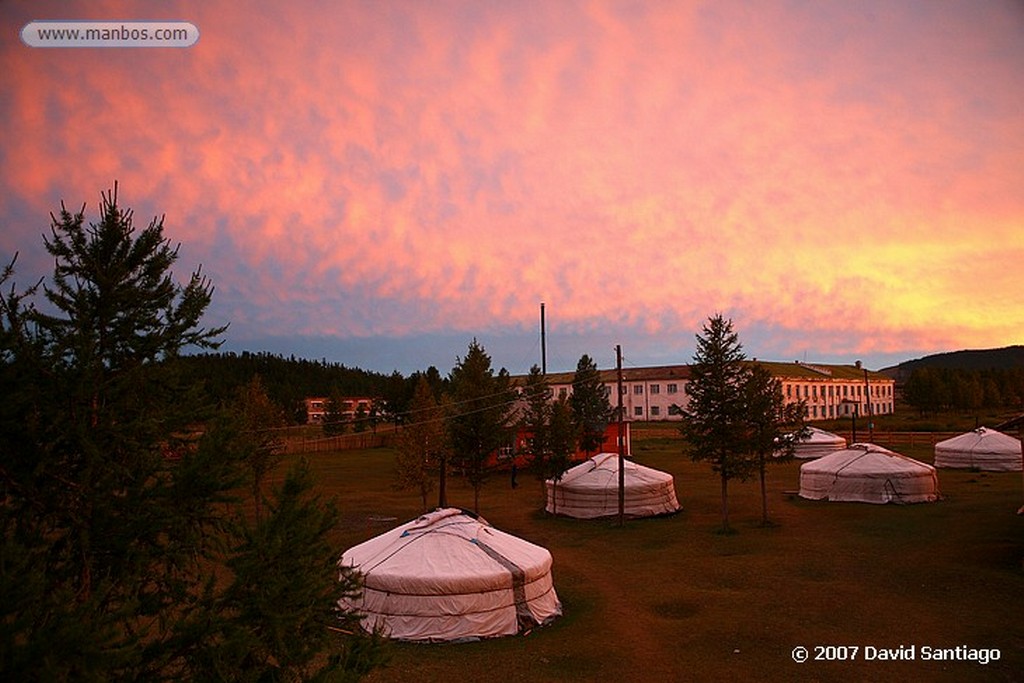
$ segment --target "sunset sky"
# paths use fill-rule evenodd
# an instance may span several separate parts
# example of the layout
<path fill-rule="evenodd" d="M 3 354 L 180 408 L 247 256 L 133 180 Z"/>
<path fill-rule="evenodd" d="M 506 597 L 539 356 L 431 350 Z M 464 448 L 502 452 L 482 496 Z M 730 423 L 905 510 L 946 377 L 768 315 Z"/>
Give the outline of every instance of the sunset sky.
<path fill-rule="evenodd" d="M 476 336 L 499 365 L 519 374 L 540 361 L 539 304 L 547 303 L 549 370 L 572 370 L 583 352 L 610 368 L 619 343 L 630 366 L 689 362 L 703 321 L 718 311 L 733 319 L 748 357 L 852 363 L 875 369 L 934 352 L 1024 344 L 1024 4 L 1018 0 L 605 2 L 533 1 L 151 2 L 0 2 L 0 258 L 20 252 L 18 281 L 27 284 L 52 269 L 41 240 L 61 200 L 95 220 L 100 193 L 119 181 L 121 202 L 135 210 L 137 224 L 164 214 L 166 235 L 182 245 L 177 272 L 183 280 L 198 263 L 216 286 L 208 324 L 230 323 L 224 348 L 323 358 L 377 371 L 449 370 Z M 46 19 L 184 20 L 197 26 L 202 37 L 189 48 L 32 48 L 19 37 L 27 22 Z"/>

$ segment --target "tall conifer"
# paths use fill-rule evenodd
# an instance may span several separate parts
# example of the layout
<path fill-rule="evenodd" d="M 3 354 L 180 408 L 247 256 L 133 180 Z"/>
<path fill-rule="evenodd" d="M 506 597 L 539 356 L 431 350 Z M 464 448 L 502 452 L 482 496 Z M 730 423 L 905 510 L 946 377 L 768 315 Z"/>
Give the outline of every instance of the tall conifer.
<path fill-rule="evenodd" d="M 703 327 L 703 334 L 696 335 L 697 347 L 690 370 L 691 376 L 687 388 L 689 399 L 681 429 L 690 446 L 690 454 L 693 461 L 710 462 L 713 471 L 720 476 L 722 530 L 730 533 L 728 502 L 728 481 L 735 479 L 744 480 L 750 476 L 754 466 L 748 448 L 746 418 L 743 390 L 749 372 L 743 362 L 745 358 L 738 336 L 733 330 L 732 322 L 717 313 Z"/>

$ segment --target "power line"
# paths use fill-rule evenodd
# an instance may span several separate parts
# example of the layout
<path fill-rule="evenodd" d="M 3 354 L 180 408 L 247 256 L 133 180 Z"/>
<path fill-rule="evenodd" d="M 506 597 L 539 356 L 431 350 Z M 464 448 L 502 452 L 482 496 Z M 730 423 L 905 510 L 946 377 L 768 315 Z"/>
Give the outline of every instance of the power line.
<path fill-rule="evenodd" d="M 540 393 L 533 394 L 519 387 L 515 387 L 496 393 L 450 403 L 443 405 L 439 403 L 433 406 L 409 410 L 397 414 L 401 416 L 409 416 L 420 413 L 437 410 L 444 411 L 446 407 L 457 406 L 514 394 L 507 400 L 486 405 L 470 410 L 453 413 L 449 412 L 441 417 L 428 420 L 405 422 L 402 427 L 413 427 L 448 420 L 453 420 L 488 411 L 497 408 L 511 406 L 541 395 Z M 368 416 L 363 418 L 348 420 L 321 422 L 321 425 L 359 424 L 370 423 L 376 417 Z M 276 427 L 256 430 L 260 432 L 283 431 L 294 427 Z"/>

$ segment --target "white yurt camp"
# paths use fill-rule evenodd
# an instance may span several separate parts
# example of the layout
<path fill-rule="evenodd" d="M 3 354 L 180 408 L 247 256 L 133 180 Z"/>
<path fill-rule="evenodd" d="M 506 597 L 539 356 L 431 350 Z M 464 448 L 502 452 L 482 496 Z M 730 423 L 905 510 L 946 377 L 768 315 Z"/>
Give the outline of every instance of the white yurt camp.
<path fill-rule="evenodd" d="M 391 638 L 412 641 L 452 641 L 512 635 L 537 625 L 546 624 L 561 614 L 561 604 L 555 592 L 551 572 L 552 558 L 548 550 L 494 528 L 483 519 L 463 510 L 443 507 L 353 547 L 344 553 L 339 564 L 356 568 L 363 574 L 363 593 L 359 599 L 338 601 L 343 608 L 357 610 L 363 614 L 362 626 L 369 631 L 379 627 Z"/>
<path fill-rule="evenodd" d="M 794 457 L 804 459 L 818 458 L 846 447 L 846 439 L 833 433 L 814 427 L 808 427 L 805 435 L 794 443 Z"/>
<path fill-rule="evenodd" d="M 855 443 L 844 449 L 803 464 L 800 469 L 800 496 L 812 500 L 847 501 L 884 504 L 889 502 L 902 503 L 933 502 L 939 498 L 938 483 L 935 467 L 873 444 Z"/>
<path fill-rule="evenodd" d="M 549 513 L 584 519 L 591 519 L 618 515 L 619 470 L 618 453 L 601 453 L 567 470 L 557 483 L 550 479 L 546 481 L 547 497 L 546 509 Z M 680 508 L 675 493 L 673 476 L 667 473 L 626 460 L 624 464 L 624 515 L 634 518 L 676 513 Z"/>
<path fill-rule="evenodd" d="M 1020 472 L 1022 468 L 1022 448 L 1019 440 L 995 430 L 982 427 L 972 431 L 940 442 L 935 445 L 935 466 L 942 468 L 974 468 L 987 471 L 1013 471 Z"/>

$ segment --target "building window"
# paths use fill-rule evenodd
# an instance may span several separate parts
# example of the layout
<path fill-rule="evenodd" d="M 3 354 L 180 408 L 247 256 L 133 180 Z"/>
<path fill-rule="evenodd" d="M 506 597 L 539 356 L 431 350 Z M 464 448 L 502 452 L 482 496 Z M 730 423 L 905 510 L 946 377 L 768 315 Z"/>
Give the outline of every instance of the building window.
<path fill-rule="evenodd" d="M 660 385 L 658 384 L 651 384 L 650 387 L 649 392 L 652 394 L 659 394 L 660 392 Z"/>
<path fill-rule="evenodd" d="M 560 399 L 565 399 L 567 396 L 567 388 L 563 387 L 558 390 L 558 395 Z"/>
<path fill-rule="evenodd" d="M 643 393 L 643 385 L 634 385 L 634 394 L 637 395 L 642 395 Z"/>
<path fill-rule="evenodd" d="M 652 406 L 650 410 L 652 416 L 660 416 L 660 407 L 658 406 Z"/>
<path fill-rule="evenodd" d="M 638 417 L 642 417 L 643 413 L 643 407 L 641 406 L 636 406 L 634 409 L 634 415 Z"/>
<path fill-rule="evenodd" d="M 792 385 L 790 384 L 786 384 L 786 397 L 788 398 L 792 398 Z"/>
<path fill-rule="evenodd" d="M 671 383 L 667 385 L 667 393 L 670 394 L 676 394 L 678 390 L 677 384 Z"/>

